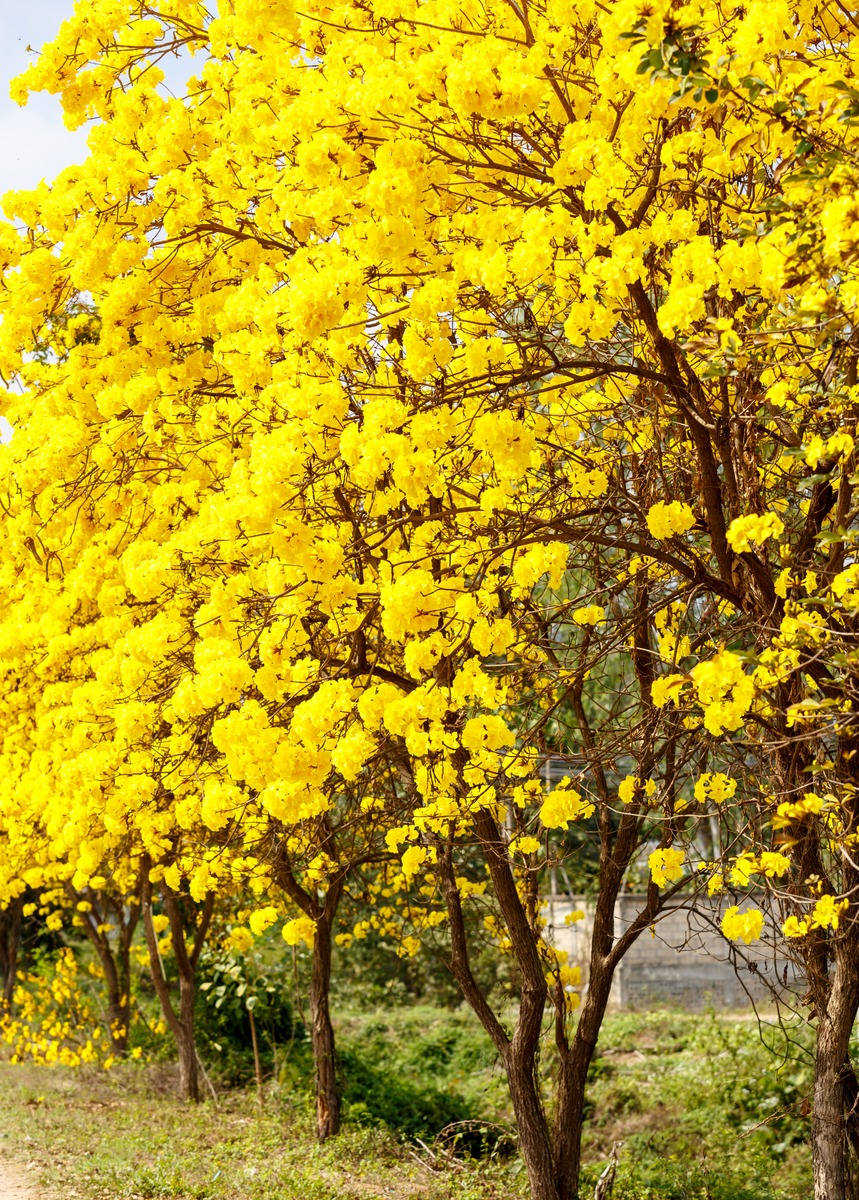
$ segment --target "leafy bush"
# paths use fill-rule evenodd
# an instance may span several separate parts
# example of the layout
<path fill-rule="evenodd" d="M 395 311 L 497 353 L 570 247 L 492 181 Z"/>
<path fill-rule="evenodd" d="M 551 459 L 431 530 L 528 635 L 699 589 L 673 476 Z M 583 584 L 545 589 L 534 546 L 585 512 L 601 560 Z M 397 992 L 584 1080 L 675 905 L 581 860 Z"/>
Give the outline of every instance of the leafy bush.
<path fill-rule="evenodd" d="M 219 1078 L 230 1085 L 243 1083 L 254 1076 L 252 1019 L 255 1025 L 261 1062 L 267 1074 L 273 1070 L 276 1051 L 306 1037 L 304 1025 L 294 1019 L 291 1003 L 280 972 L 268 969 L 253 955 L 205 948 L 199 960 L 197 999 L 195 1017 L 199 1046 L 204 1057 L 216 1063 Z"/>
<path fill-rule="evenodd" d="M 383 1124 L 403 1137 L 430 1140 L 450 1125 L 461 1126 L 456 1142 L 460 1149 L 476 1155 L 497 1146 L 500 1132 L 486 1124 L 496 1116 L 496 1106 L 487 1099 L 492 1083 L 501 1084 L 500 1076 L 492 1077 L 496 1054 L 471 1013 L 415 1008 L 368 1017 L 352 1016 L 341 1023 L 338 1033 L 347 1119 L 366 1125 Z"/>
<path fill-rule="evenodd" d="M 66 947 L 54 952 L 35 952 L 33 970 L 19 974 L 10 1012 L 0 1011 L 0 1041 L 10 1049 L 13 1062 L 30 1061 L 45 1065 L 78 1066 L 89 1063 L 100 1063 L 108 1067 L 113 1061 L 113 1047 L 108 1024 L 99 1014 L 99 1005 L 92 995 L 88 980 L 71 948 Z"/>
<path fill-rule="evenodd" d="M 369 1056 L 348 1049 L 339 1056 L 347 1118 L 363 1125 L 383 1125 L 408 1138 L 430 1139 L 450 1124 L 476 1119 L 477 1115 L 462 1096 L 451 1089 L 444 1089 L 401 1076 L 387 1064 L 375 1066 Z"/>

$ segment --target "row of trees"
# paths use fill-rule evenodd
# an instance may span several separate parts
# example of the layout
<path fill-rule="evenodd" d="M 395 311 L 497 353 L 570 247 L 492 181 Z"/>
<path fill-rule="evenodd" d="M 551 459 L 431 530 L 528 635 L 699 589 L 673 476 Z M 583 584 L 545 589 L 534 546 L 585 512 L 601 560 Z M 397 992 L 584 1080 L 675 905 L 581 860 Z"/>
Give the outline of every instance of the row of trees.
<path fill-rule="evenodd" d="M 198 1092 L 192 1025 L 194 968 L 215 903 L 232 904 L 260 928 L 290 902 L 286 938 L 313 943 L 312 1022 L 322 1136 L 339 1124 L 328 988 L 338 905 L 351 888 L 366 907 L 357 924 L 396 927 L 405 954 L 443 925 L 452 975 L 504 1061 L 534 1200 L 566 1200 L 577 1195 L 585 1082 L 618 961 L 672 898 L 754 884 L 761 901 L 725 904 L 726 938 L 787 938 L 808 981 L 817 1060 L 813 1124 L 815 1197 L 838 1200 L 849 1190 L 857 1088 L 848 1042 L 859 1001 L 855 908 L 857 815 L 855 482 L 856 112 L 849 6 L 751 0 L 745 7 L 498 2 L 310 5 L 233 0 L 212 13 L 195 0 L 99 0 L 72 16 L 19 85 L 59 93 L 70 125 L 92 120 L 88 163 L 5 203 L 0 361 L 14 435 L 2 451 L 2 890 L 10 902 L 28 886 L 76 897 L 99 956 L 115 935 L 118 1029 L 124 1028 L 123 932 L 142 911 L 155 983 L 178 1043 L 185 1094 Z M 559 864 L 587 856 L 597 902 L 586 993 L 545 938 L 540 895 Z M 499 1012 L 472 969 L 476 929 L 514 961 L 518 1007 Z M 613 911 L 645 849 L 651 877 L 638 918 L 619 932 Z M 181 984 L 178 1006 L 168 1005 L 152 905 L 167 919 Z M 159 62 L 192 51 L 199 66 L 182 97 L 165 90 Z M 535 1064 L 548 1020 L 559 1061 L 551 1097 L 542 1095 Z M 566 760 L 571 777 L 547 796 L 539 771 L 548 754 Z"/>

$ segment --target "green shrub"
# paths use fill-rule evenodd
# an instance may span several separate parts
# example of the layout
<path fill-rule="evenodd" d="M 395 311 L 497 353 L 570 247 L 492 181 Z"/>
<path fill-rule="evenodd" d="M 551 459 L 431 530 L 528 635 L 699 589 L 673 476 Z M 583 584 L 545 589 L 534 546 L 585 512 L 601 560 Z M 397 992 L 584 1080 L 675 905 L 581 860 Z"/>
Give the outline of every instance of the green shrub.
<path fill-rule="evenodd" d="M 217 1065 L 217 1075 L 222 1082 L 232 1085 L 243 1084 L 254 1077 L 253 1042 L 251 1028 L 251 1013 L 255 1022 L 260 1057 L 265 1073 L 272 1073 L 277 1047 L 287 1047 L 307 1037 L 303 1024 L 294 1019 L 291 1002 L 280 971 L 268 969 L 253 955 L 204 948 L 199 961 L 195 1019 L 199 1047 L 203 1058 Z"/>

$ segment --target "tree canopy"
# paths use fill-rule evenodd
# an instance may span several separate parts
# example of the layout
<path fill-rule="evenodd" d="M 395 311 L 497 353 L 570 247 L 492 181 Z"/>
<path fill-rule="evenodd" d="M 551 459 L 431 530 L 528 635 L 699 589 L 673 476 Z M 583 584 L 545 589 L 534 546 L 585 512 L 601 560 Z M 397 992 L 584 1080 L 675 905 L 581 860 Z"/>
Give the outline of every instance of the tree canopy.
<path fill-rule="evenodd" d="M 375 864 L 388 921 L 404 897 L 402 950 L 416 954 L 425 931 L 446 923 L 452 972 L 505 1060 L 534 1197 L 559 1200 L 576 1194 L 585 1081 L 617 962 L 673 893 L 755 886 L 755 897 L 726 905 L 722 930 L 730 940 L 788 939 L 809 980 L 818 1032 L 815 1195 L 844 1196 L 846 1136 L 856 1137 L 849 1033 L 859 1000 L 855 671 L 859 568 L 855 563 L 856 306 L 859 302 L 854 11 L 839 3 L 444 2 L 307 4 L 226 0 L 215 11 L 191 0 L 82 2 L 16 87 L 59 94 L 69 125 L 91 122 L 88 162 L 4 203 L 0 361 L 13 437 L 1 450 L 2 880 L 8 899 L 30 886 L 153 887 L 197 901 L 248 889 L 263 913 L 274 882 L 301 908 L 286 936 L 312 941 L 349 872 Z M 546 938 L 539 900 L 553 866 L 588 842 L 600 865 L 589 983 L 579 1013 L 576 976 Z M 464 908 L 474 904 L 517 965 L 520 1003 L 511 1033 L 473 976 Z M 552 1010 L 560 1065 L 550 1130 L 534 1069 L 546 1009 Z M 651 879 L 634 926 L 616 930 L 613 906 L 644 852 Z M 546 795 L 540 769 L 548 754 L 566 761 L 568 777 Z M 163 63 L 194 73 L 179 96 L 166 86 Z"/>

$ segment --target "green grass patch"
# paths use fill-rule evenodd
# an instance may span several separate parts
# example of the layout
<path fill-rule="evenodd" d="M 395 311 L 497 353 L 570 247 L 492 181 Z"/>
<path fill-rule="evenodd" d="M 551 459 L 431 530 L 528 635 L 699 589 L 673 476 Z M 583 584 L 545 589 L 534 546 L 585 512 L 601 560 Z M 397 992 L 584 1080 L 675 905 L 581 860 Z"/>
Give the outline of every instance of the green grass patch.
<path fill-rule="evenodd" d="M 84 1200 L 264 1200 L 525 1200 L 526 1175 L 507 1135 L 512 1119 L 503 1076 L 488 1040 L 469 1012 L 417 1008 L 342 1017 L 338 1023 L 345 1119 L 343 1136 L 319 1147 L 313 1132 L 310 1061 L 306 1043 L 297 1042 L 277 1060 L 260 1113 L 252 1089 L 220 1089 L 218 1102 L 189 1108 L 172 1098 L 173 1068 L 168 1064 L 126 1065 L 107 1073 L 0 1064 L 0 1131 L 11 1156 L 35 1164 L 41 1182 L 64 1197 L 75 1193 Z M 810 1191 L 809 1122 L 800 1112 L 811 1081 L 806 1047 L 774 1030 L 762 1034 L 753 1020 L 676 1013 L 620 1014 L 608 1019 L 591 1072 L 582 1197 L 589 1197 L 615 1143 L 622 1142 L 613 1200 L 805 1200 Z M 547 1078 L 554 1069 L 549 1050 L 540 1068 Z"/>

